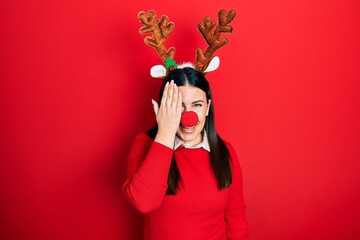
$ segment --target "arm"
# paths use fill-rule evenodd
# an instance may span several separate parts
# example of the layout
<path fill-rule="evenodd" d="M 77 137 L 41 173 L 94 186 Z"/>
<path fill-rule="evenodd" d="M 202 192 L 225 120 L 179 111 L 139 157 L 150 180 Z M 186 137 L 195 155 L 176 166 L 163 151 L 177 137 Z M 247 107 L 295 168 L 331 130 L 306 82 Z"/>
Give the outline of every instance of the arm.
<path fill-rule="evenodd" d="M 128 159 L 128 176 L 123 188 L 124 193 L 128 200 L 140 211 L 146 213 L 158 208 L 161 204 L 166 193 L 168 176 L 171 162 L 176 131 L 180 123 L 182 102 L 181 94 L 176 86 L 172 80 L 171 83 L 166 82 L 160 106 L 153 100 L 153 105 L 158 127 L 158 131 L 153 142 L 147 135 L 143 134 L 136 138 L 131 148 Z"/>
<path fill-rule="evenodd" d="M 232 165 L 232 183 L 229 188 L 230 194 L 228 202 L 225 211 L 225 216 L 227 235 L 229 240 L 248 240 L 248 224 L 246 216 L 245 209 L 243 191 L 243 187 L 242 174 L 238 158 L 233 148 L 228 144 L 227 145 L 230 152 Z"/>
<path fill-rule="evenodd" d="M 127 179 L 123 186 L 123 191 L 126 198 L 135 208 L 141 212 L 146 213 L 158 208 L 161 204 L 165 195 L 167 187 L 167 179 L 168 175 L 173 152 L 173 150 L 159 143 L 153 141 L 144 133 L 137 136 L 130 150 L 128 157 L 128 166 Z"/>

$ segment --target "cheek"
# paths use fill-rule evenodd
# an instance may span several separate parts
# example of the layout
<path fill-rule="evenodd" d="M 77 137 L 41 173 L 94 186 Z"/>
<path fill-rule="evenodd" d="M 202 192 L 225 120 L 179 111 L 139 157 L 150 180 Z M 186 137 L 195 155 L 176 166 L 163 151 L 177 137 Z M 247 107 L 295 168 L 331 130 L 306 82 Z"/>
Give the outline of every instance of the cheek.
<path fill-rule="evenodd" d="M 206 119 L 206 108 L 205 110 L 201 110 L 197 111 L 196 112 L 198 116 L 199 122 L 204 122 Z"/>

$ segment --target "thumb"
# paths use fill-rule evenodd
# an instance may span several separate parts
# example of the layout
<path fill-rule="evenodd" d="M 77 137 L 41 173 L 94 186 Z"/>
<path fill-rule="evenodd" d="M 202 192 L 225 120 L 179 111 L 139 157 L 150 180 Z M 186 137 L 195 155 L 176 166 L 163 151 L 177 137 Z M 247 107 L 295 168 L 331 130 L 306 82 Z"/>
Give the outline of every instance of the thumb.
<path fill-rule="evenodd" d="M 158 108 L 159 108 L 158 104 L 155 100 L 151 99 L 152 102 L 155 115 L 157 116 L 158 112 Z"/>

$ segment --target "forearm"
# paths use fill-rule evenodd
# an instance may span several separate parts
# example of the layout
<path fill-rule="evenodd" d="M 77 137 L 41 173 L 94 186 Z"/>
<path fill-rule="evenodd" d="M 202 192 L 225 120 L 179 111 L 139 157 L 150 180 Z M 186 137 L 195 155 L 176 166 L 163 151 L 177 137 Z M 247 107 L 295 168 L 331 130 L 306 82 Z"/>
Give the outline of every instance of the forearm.
<path fill-rule="evenodd" d="M 145 158 L 139 168 L 135 172 L 133 176 L 130 176 L 123 186 L 123 190 L 126 197 L 133 206 L 142 212 L 149 212 L 159 207 L 162 202 L 166 192 L 167 186 L 167 181 L 172 155 L 172 149 L 154 141 Z"/>

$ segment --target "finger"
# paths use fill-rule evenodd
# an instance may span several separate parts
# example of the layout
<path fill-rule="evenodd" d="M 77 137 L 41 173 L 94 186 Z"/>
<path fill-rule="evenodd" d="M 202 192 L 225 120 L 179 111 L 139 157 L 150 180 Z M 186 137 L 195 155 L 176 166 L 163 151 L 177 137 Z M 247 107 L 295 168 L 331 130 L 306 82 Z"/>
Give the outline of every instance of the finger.
<path fill-rule="evenodd" d="M 159 108 L 158 104 L 155 100 L 151 99 L 152 102 L 155 115 L 156 117 L 158 113 L 158 108 Z"/>
<path fill-rule="evenodd" d="M 176 109 L 177 107 L 177 112 L 181 113 L 182 109 L 182 96 L 181 92 L 178 92 L 178 99 Z"/>
<path fill-rule="evenodd" d="M 178 88 L 176 84 L 174 84 L 173 96 L 172 101 L 172 107 L 171 105 L 172 109 L 173 109 L 175 110 L 177 106 L 178 96 Z"/>
<path fill-rule="evenodd" d="M 169 85 L 167 99 L 166 98 L 167 107 L 169 107 L 170 108 L 172 103 L 174 90 L 174 82 L 172 79 Z"/>
<path fill-rule="evenodd" d="M 165 85 L 161 101 L 160 106 L 160 107 L 164 107 L 166 103 L 167 96 L 168 94 L 169 83 L 168 81 Z"/>

